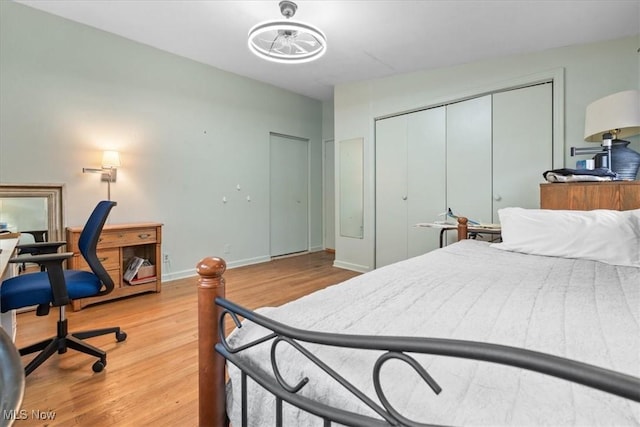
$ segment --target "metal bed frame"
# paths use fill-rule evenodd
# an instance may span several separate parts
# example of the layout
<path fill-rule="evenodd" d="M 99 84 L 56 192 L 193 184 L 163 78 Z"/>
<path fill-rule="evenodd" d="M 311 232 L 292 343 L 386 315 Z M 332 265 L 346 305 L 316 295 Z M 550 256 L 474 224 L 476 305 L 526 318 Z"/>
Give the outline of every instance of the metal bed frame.
<path fill-rule="evenodd" d="M 400 360 L 410 365 L 437 395 L 441 392 L 441 388 L 428 372 L 411 354 L 428 354 L 491 362 L 529 370 L 557 377 L 640 402 L 640 379 L 587 364 L 543 353 L 513 347 L 470 341 L 426 338 L 353 335 L 317 332 L 293 328 L 251 311 L 223 298 L 216 298 L 215 304 L 223 309 L 220 316 L 219 343 L 215 345 L 215 351 L 241 370 L 242 406 L 242 427 L 247 426 L 247 376 L 252 379 L 275 396 L 276 414 L 275 426 L 283 426 L 283 401 L 323 419 L 325 426 L 330 426 L 333 422 L 348 426 L 431 426 L 407 418 L 397 411 L 389 402 L 380 382 L 380 370 L 387 361 L 394 359 Z M 277 346 L 283 342 L 289 344 L 379 415 L 379 419 L 332 407 L 297 394 L 304 387 L 312 384 L 307 376 L 294 385 L 288 384 L 280 375 L 276 353 Z M 309 351 L 301 342 L 344 348 L 384 351 L 372 367 L 373 385 L 382 407 Z M 238 315 L 271 331 L 263 337 L 236 348 L 231 348 L 224 335 L 224 318 L 229 315 L 238 327 L 242 327 Z M 273 372 L 270 374 L 242 360 L 238 354 L 254 346 L 271 341 L 270 360 Z"/>
<path fill-rule="evenodd" d="M 437 395 L 442 389 L 421 364 L 411 355 L 427 354 L 496 363 L 529 370 L 574 382 L 635 401 L 640 403 L 640 379 L 591 365 L 543 353 L 513 347 L 477 342 L 447 339 L 371 336 L 324 333 L 293 328 L 251 311 L 225 299 L 225 284 L 223 276 L 227 264 L 221 258 L 204 258 L 196 267 L 200 276 L 198 285 L 199 349 L 199 426 L 223 427 L 229 424 L 226 412 L 226 360 L 241 369 L 242 403 L 242 426 L 247 426 L 247 378 L 251 379 L 275 396 L 276 427 L 283 425 L 283 401 L 323 419 L 326 427 L 336 423 L 348 426 L 426 426 L 403 416 L 389 402 L 380 383 L 380 370 L 387 361 L 394 359 L 409 364 Z M 293 347 L 377 414 L 379 418 L 372 417 L 330 406 L 298 394 L 301 389 L 312 386 L 311 380 L 305 378 L 293 385 L 287 383 L 280 374 L 275 349 L 283 342 Z M 374 385 L 379 404 L 361 391 L 308 350 L 302 343 L 310 343 L 336 347 L 379 351 L 383 352 L 371 367 Z M 241 327 L 239 316 L 272 331 L 259 339 L 236 348 L 230 347 L 225 336 L 225 319 L 228 315 L 237 327 Z M 270 373 L 249 364 L 240 355 L 243 351 L 270 341 L 271 345 L 270 360 L 272 369 Z M 466 221 L 460 221 L 458 239 L 467 238 Z"/>

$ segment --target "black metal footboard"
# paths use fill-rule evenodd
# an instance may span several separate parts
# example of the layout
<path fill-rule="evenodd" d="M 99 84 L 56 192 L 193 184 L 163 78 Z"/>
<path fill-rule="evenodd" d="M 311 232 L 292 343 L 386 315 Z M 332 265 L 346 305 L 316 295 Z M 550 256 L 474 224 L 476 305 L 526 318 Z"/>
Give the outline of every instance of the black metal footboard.
<path fill-rule="evenodd" d="M 507 346 L 469 341 L 425 338 L 353 335 L 315 332 L 294 328 L 275 321 L 218 297 L 214 302 L 224 309 L 220 317 L 220 338 L 214 349 L 242 371 L 242 426 L 247 426 L 247 376 L 276 397 L 276 427 L 283 424 L 282 402 L 286 402 L 323 419 L 325 427 L 335 423 L 348 426 L 427 426 L 405 417 L 393 408 L 386 397 L 380 383 L 380 368 L 391 359 L 401 360 L 412 367 L 437 395 L 442 389 L 426 370 L 410 354 L 429 354 L 491 362 L 525 369 L 560 378 L 640 402 L 640 379 L 635 377 L 575 361 L 543 353 Z M 286 342 L 325 372 L 379 416 L 375 418 L 333 407 L 297 394 L 309 381 L 307 377 L 294 385 L 288 384 L 280 375 L 276 353 L 276 348 L 280 342 Z M 374 388 L 380 405 L 311 353 L 299 342 L 304 342 L 336 347 L 384 351 L 376 361 L 372 370 Z M 232 349 L 224 335 L 224 322 L 227 314 L 232 318 L 237 327 L 241 327 L 239 316 L 272 331 L 262 338 Z M 273 373 L 269 374 L 242 359 L 237 353 L 268 341 L 272 341 L 270 357 Z"/>

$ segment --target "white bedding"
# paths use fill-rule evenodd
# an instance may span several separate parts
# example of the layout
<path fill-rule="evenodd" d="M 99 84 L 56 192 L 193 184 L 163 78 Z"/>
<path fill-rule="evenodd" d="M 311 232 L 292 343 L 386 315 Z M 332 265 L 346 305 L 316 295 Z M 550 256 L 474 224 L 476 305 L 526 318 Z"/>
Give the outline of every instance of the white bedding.
<path fill-rule="evenodd" d="M 466 240 L 436 251 L 373 271 L 274 309 L 261 309 L 261 314 L 297 328 L 352 334 L 393 335 L 473 340 L 526 348 L 569 358 L 640 377 L 640 268 L 609 265 L 594 261 L 535 256 L 497 250 L 484 242 Z M 492 364 L 437 356 L 415 356 L 443 388 L 437 397 L 407 365 L 392 360 L 383 367 L 382 384 L 390 401 L 401 414 L 419 422 L 462 425 L 640 425 L 640 404 L 579 385 L 524 370 Z M 311 382 L 299 393 L 318 398 L 326 403 L 373 415 L 369 409 L 360 404 L 345 391 L 291 348 L 281 343 L 278 347 L 279 367 L 284 378 L 292 385 L 307 375 Z M 320 347 L 304 344 L 323 360 L 377 400 L 372 383 L 372 365 L 380 353 Z M 249 379 L 249 426 L 274 425 L 274 399 Z M 229 363 L 230 385 L 228 410 L 233 425 L 240 425 L 239 371 Z M 320 420 L 285 404 L 284 424 L 290 426 L 322 425 Z M 229 342 L 233 347 L 263 335 L 265 330 L 253 324 L 247 324 L 230 335 Z M 249 355 L 271 373 L 268 343 L 250 350 Z"/>

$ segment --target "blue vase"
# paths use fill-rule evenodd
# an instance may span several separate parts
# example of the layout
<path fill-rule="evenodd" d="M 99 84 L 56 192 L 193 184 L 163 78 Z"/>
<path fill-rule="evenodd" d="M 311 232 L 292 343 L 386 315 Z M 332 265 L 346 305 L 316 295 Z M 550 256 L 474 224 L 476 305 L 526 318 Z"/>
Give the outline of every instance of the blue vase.
<path fill-rule="evenodd" d="M 611 151 L 612 161 L 612 165 L 611 170 L 617 173 L 620 179 L 627 180 L 635 180 L 638 174 L 638 171 L 640 167 L 640 153 L 637 152 L 627 147 L 630 143 L 630 141 L 616 139 L 612 141 L 612 147 Z M 599 153 L 594 158 L 596 167 L 608 167 L 607 156 L 605 153 Z"/>

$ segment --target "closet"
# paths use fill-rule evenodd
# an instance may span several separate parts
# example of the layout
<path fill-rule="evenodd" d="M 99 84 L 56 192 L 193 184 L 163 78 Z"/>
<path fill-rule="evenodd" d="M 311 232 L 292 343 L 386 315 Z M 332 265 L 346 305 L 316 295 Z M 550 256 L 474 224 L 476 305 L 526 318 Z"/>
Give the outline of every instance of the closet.
<path fill-rule="evenodd" d="M 443 214 L 447 208 L 480 222 L 498 222 L 497 210 L 506 206 L 539 207 L 538 188 L 543 172 L 552 168 L 552 83 L 546 83 L 491 94 L 420 111 L 377 120 L 375 126 L 375 192 L 376 268 L 438 248 L 438 230 L 413 227 L 416 223 L 444 220 Z"/>

